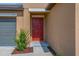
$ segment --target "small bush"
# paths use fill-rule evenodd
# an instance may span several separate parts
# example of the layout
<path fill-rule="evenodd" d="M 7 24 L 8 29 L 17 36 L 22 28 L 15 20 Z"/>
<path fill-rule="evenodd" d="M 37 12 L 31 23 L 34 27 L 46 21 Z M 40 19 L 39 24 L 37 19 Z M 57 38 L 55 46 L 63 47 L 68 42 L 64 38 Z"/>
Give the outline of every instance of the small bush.
<path fill-rule="evenodd" d="M 29 40 L 29 32 L 25 32 L 24 30 L 20 30 L 20 34 L 19 35 L 17 40 L 16 38 L 16 40 L 17 49 L 20 51 L 22 51 L 27 48 L 27 47 Z"/>

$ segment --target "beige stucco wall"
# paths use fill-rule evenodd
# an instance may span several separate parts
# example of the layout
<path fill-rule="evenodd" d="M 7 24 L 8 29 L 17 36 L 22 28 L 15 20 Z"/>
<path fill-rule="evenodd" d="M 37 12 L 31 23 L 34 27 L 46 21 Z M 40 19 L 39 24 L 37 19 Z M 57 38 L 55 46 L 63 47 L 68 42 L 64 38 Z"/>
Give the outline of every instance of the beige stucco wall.
<path fill-rule="evenodd" d="M 76 32 L 75 33 L 76 38 L 75 36 L 76 42 L 75 40 L 76 46 L 75 44 L 76 51 L 75 52 L 78 57 L 79 55 L 79 3 L 76 4 L 76 9 L 75 7 L 76 11 L 76 14 L 75 12 L 76 17 L 75 21 L 76 19 L 75 24 L 76 24 L 75 27 L 76 31 L 75 29 Z"/>
<path fill-rule="evenodd" d="M 49 13 L 46 21 L 46 27 L 47 37 L 46 37 L 49 44 L 56 52 L 57 54 L 62 55 L 75 55 L 75 4 L 71 4 L 65 3 L 67 4 L 57 4 L 53 7 L 55 8 L 52 8 L 51 12 L 50 10 L 50 15 Z"/>
<path fill-rule="evenodd" d="M 27 8 L 24 8 L 24 10 L 22 12 L 23 14 L 22 16 L 20 15 L 21 13 L 18 12 L 20 14 L 16 18 L 17 21 L 16 21 L 16 30 L 17 31 L 16 34 L 17 34 L 17 36 L 19 35 L 20 32 L 20 29 L 23 29 L 24 31 L 26 31 L 26 32 L 29 31 L 30 34 L 30 14 Z M 31 39 L 29 34 L 29 42 L 31 42 Z M 28 46 L 30 46 L 28 45 Z M 30 44 L 30 43 L 29 43 Z"/>
<path fill-rule="evenodd" d="M 46 8 L 48 4 L 49 3 L 23 3 L 23 8 Z"/>
<path fill-rule="evenodd" d="M 30 14 L 28 9 L 24 9 L 23 15 L 24 19 L 23 17 L 24 21 L 24 28 L 25 30 L 29 30 L 30 32 Z"/>
<path fill-rule="evenodd" d="M 17 16 L 16 19 L 16 32 L 17 36 L 18 36 L 20 32 L 20 28 L 21 30 L 24 26 L 23 25 L 23 16 Z"/>
<path fill-rule="evenodd" d="M 23 20 L 24 18 L 23 24 L 24 22 L 23 26 L 24 24 L 24 29 L 27 33 L 27 30 L 30 34 L 30 13 L 28 9 L 26 8 L 24 8 L 23 15 Z M 29 39 L 31 42 L 31 38 L 29 34 Z"/>

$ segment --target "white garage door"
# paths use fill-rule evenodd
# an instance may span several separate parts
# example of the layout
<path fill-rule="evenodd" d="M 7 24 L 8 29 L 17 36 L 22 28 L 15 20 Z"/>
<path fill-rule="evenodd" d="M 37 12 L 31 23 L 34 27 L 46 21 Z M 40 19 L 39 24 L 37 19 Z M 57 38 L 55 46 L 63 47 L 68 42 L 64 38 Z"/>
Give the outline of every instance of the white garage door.
<path fill-rule="evenodd" d="M 0 18 L 0 46 L 15 46 L 15 42 L 16 32 L 16 19 L 14 18 Z"/>

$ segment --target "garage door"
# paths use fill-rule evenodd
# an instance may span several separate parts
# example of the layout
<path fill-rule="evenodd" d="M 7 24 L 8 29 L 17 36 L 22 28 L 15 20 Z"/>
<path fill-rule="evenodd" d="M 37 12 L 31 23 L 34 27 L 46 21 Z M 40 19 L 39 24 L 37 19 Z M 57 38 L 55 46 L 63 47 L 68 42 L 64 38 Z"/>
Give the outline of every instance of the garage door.
<path fill-rule="evenodd" d="M 16 19 L 14 18 L 0 18 L 0 46 L 15 46 L 15 42 L 16 32 Z"/>

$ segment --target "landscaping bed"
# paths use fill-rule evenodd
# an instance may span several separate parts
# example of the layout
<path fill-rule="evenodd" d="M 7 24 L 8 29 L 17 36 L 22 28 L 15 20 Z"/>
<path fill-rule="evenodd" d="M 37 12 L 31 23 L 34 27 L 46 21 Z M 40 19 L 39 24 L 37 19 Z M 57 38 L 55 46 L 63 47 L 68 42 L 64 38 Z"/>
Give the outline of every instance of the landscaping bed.
<path fill-rule="evenodd" d="M 33 47 L 29 47 L 27 48 L 22 51 L 20 51 L 15 48 L 13 52 L 11 53 L 14 54 L 19 54 L 28 53 L 32 53 L 33 51 Z"/>

